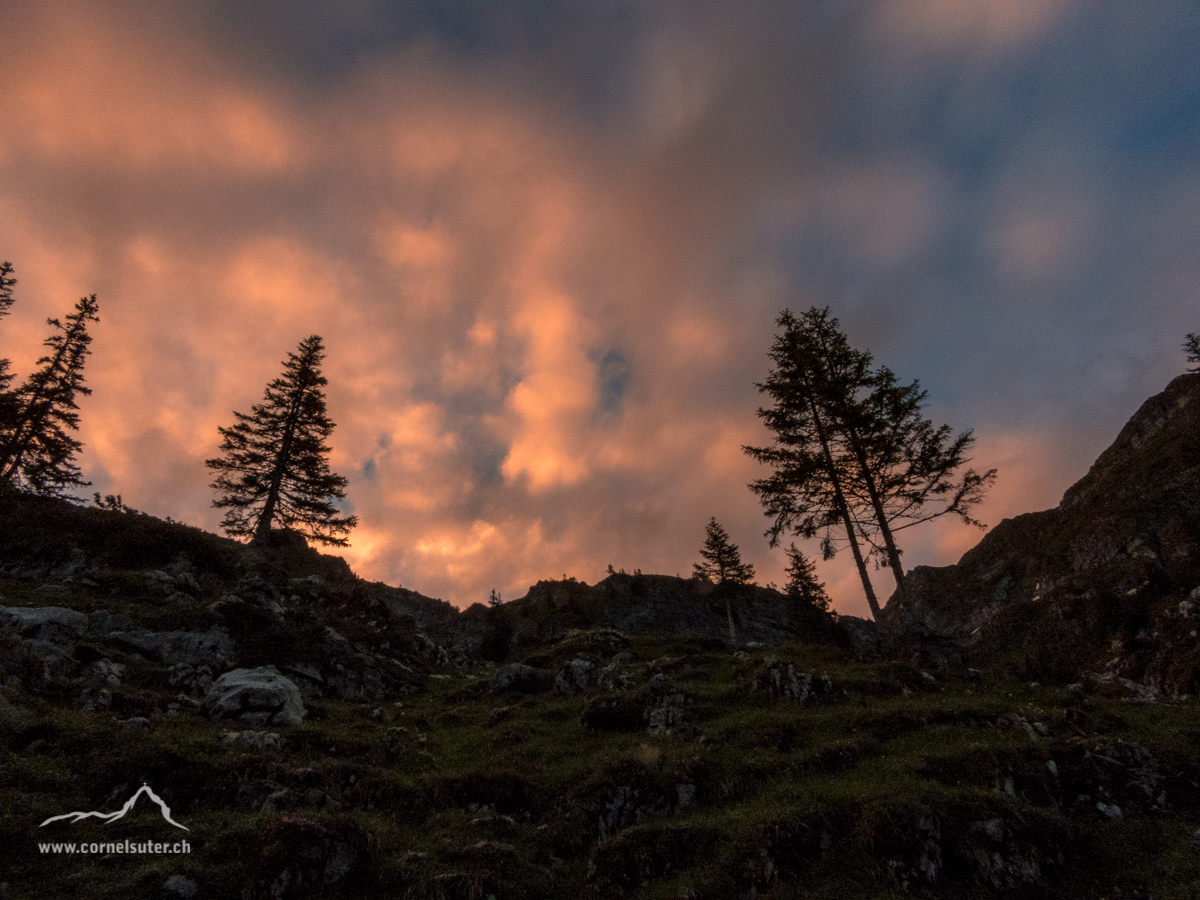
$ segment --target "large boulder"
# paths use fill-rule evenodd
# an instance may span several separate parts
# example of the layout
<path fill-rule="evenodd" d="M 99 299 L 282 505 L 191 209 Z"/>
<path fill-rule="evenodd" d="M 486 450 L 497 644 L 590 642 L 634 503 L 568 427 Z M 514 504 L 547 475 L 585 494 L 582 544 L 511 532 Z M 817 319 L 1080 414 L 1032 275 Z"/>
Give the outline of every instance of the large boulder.
<path fill-rule="evenodd" d="M 306 713 L 300 691 L 295 683 L 278 672 L 274 666 L 264 666 L 251 669 L 236 669 L 226 673 L 213 682 L 204 701 L 205 710 L 215 718 L 235 718 L 259 724 L 299 725 Z"/>
<path fill-rule="evenodd" d="M 15 630 L 23 636 L 47 640 L 60 640 L 78 638 L 86 633 L 88 626 L 88 616 L 75 610 L 59 607 L 26 608 L 22 607 L 0 607 L 0 625 L 5 625 Z"/>

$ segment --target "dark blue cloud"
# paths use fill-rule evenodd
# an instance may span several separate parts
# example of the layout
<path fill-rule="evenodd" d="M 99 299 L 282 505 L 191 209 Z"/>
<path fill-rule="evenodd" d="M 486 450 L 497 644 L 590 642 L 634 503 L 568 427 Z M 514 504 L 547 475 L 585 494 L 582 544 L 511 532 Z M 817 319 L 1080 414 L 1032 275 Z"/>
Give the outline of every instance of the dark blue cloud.
<path fill-rule="evenodd" d="M 614 413 L 619 410 L 630 380 L 630 363 L 618 350 L 611 349 L 601 354 L 592 355 L 597 369 L 596 375 L 599 398 L 597 413 L 603 415 Z"/>

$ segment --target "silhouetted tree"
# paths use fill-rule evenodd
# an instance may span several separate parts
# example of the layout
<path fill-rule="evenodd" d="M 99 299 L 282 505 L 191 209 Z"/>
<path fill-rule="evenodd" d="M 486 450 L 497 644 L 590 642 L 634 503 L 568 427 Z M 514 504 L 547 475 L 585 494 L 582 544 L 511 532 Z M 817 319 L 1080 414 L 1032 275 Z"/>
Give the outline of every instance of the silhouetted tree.
<path fill-rule="evenodd" d="M 0 441 L 0 479 L 39 494 L 60 494 L 63 488 L 90 484 L 82 480 L 73 458 L 83 445 L 69 433 L 78 429 L 77 395 L 92 393 L 83 383 L 83 368 L 92 338 L 88 332 L 88 322 L 99 322 L 95 294 L 80 299 L 74 313 L 67 317 L 65 325 L 57 319 L 48 319 L 48 324 L 58 331 L 43 342 L 51 352 L 37 361 L 40 367 L 11 397 L 11 411 Z"/>
<path fill-rule="evenodd" d="M 253 406 L 250 416 L 235 411 L 236 425 L 218 429 L 223 437 L 222 457 L 205 461 L 207 466 L 219 473 L 211 486 L 222 495 L 212 505 L 227 510 L 221 526 L 228 534 L 261 542 L 269 533 L 273 522 L 327 545 L 346 546 L 346 536 L 357 523 L 356 516 L 341 517 L 332 500 L 343 500 L 347 479 L 330 471 L 327 460 L 329 449 L 325 442 L 335 425 L 327 416 L 323 390 L 328 381 L 319 370 L 324 356 L 321 338 L 314 334 L 300 343 L 297 353 L 288 353 L 283 375 L 267 385 L 263 403 Z"/>
<path fill-rule="evenodd" d="M 949 424 L 936 427 L 921 412 L 927 396 L 916 381 L 909 385 L 900 385 L 888 367 L 880 367 L 873 375 L 870 395 L 845 406 L 843 423 L 847 442 L 858 468 L 849 489 L 874 515 L 873 527 L 861 529 L 865 538 L 891 569 L 898 588 L 902 590 L 904 574 L 894 533 L 948 514 L 955 514 L 966 524 L 982 527 L 969 513 L 997 477 L 995 468 L 981 474 L 970 468 L 958 476 L 955 472 L 970 460 L 966 453 L 975 441 L 970 430 L 953 437 Z"/>
<path fill-rule="evenodd" d="M 6 358 L 0 358 L 0 442 L 4 441 L 4 437 L 12 428 L 15 409 L 15 398 L 10 389 L 13 374 L 9 371 L 10 361 Z M 13 288 L 17 282 L 13 274 L 13 266 L 9 261 L 0 262 L 0 319 L 7 315 L 14 301 Z"/>
<path fill-rule="evenodd" d="M 773 396 L 775 406 L 757 412 L 777 438 L 773 448 L 743 447 L 748 454 L 773 466 L 775 473 L 750 485 L 775 521 L 767 533 L 774 547 L 786 531 L 809 539 L 820 534 L 824 558 L 832 558 L 842 541 L 850 548 L 874 617 L 881 611 L 866 566 L 866 557 L 877 554 L 890 567 L 899 590 L 903 589 L 903 570 L 893 532 L 952 513 L 975 525 L 968 512 L 995 478 L 995 472 L 953 474 L 967 461 L 966 452 L 974 441 L 970 430 L 952 439 L 949 426 L 936 427 L 920 413 L 927 395 L 916 382 L 901 386 L 888 368 L 871 369 L 871 354 L 851 348 L 828 309 L 811 309 L 798 318 L 786 310 L 776 322 L 782 329 L 769 354 L 776 366 L 758 390 Z M 933 500 L 942 501 L 935 509 L 925 508 Z"/>
<path fill-rule="evenodd" d="M 694 576 L 721 584 L 725 583 L 742 584 L 751 583 L 755 574 L 752 564 L 742 564 L 737 546 L 731 543 L 723 527 L 712 517 L 706 528 L 706 542 L 700 553 L 705 562 L 694 564 Z"/>
<path fill-rule="evenodd" d="M 1200 373 L 1200 336 L 1195 333 L 1188 333 L 1184 342 L 1183 348 L 1187 356 L 1187 362 L 1197 364 L 1186 371 L 1193 373 Z"/>
<path fill-rule="evenodd" d="M 845 449 L 837 405 L 830 398 L 853 398 L 871 385 L 870 358 L 851 349 L 826 311 L 813 308 L 798 318 L 786 309 L 776 321 L 781 330 L 768 354 L 775 364 L 764 383 L 755 386 L 775 400 L 773 407 L 758 409 L 758 414 L 776 437 L 774 447 L 742 449 L 755 459 L 773 466 L 773 475 L 749 484 L 764 506 L 766 514 L 775 520 L 766 533 L 773 548 L 786 531 L 808 539 L 820 536 L 824 559 L 833 558 L 842 539 L 851 550 L 871 611 L 877 619 L 880 611 L 859 539 L 859 507 L 850 488 L 855 468 Z"/>
<path fill-rule="evenodd" d="M 792 543 L 786 551 L 790 565 L 784 570 L 789 577 L 784 590 L 788 597 L 804 604 L 812 606 L 822 611 L 829 611 L 830 600 L 822 583 L 817 580 L 815 573 L 815 562 L 809 559 Z"/>

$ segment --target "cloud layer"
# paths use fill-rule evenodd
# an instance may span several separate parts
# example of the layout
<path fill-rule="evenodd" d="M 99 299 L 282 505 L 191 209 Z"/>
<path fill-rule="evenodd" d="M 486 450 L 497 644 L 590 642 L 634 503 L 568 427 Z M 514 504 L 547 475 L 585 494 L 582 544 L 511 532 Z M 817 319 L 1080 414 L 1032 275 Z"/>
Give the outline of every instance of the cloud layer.
<path fill-rule="evenodd" d="M 688 575 L 711 515 L 721 520 L 764 580 L 783 581 L 784 558 L 760 537 L 768 524 L 745 484 L 762 473 L 739 449 L 768 439 L 755 414 L 778 310 L 830 304 L 855 344 L 930 391 L 933 416 L 977 433 L 976 466 L 1000 468 L 1000 480 L 980 512 L 985 522 L 1054 504 L 1144 399 L 1182 369 L 1181 336 L 1197 327 L 1200 99 L 1191 88 L 1200 22 L 1186 3 L 1141 10 L 1134 30 L 1119 6 L 1026 1 L 993 6 L 941 1 L 762 5 L 745 17 L 720 4 L 482 4 L 455 18 L 440 4 L 363 3 L 291 5 L 286 16 L 231 3 L 184 9 L 18 2 L 6 10 L 0 81 L 0 255 L 17 264 L 18 302 L 0 330 L 0 350 L 25 374 L 38 354 L 47 316 L 62 316 L 80 294 L 98 292 L 101 309 L 83 409 L 84 475 L 136 508 L 216 529 L 205 466 L 234 410 L 249 411 L 290 350 L 312 332 L 326 339 L 334 470 L 350 478 L 349 497 L 360 523 L 346 556 L 358 573 L 468 605 L 498 589 L 511 598 L 542 577 L 602 578 L 606 566 Z M 941 521 L 909 537 L 908 564 L 947 564 L 978 539 L 978 531 Z M 840 559 L 820 566 L 842 611 L 864 611 L 856 575 Z"/>

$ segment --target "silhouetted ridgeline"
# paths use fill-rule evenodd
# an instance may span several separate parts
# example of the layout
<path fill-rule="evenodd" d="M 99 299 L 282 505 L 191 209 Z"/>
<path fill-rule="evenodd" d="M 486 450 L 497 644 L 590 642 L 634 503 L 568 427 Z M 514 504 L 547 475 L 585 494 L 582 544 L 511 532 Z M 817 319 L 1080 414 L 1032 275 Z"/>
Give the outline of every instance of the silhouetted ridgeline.
<path fill-rule="evenodd" d="M 893 596 L 878 627 L 886 650 L 895 655 L 1002 669 L 1018 676 L 1072 681 L 1093 670 L 1156 685 L 1168 693 L 1200 694 L 1200 652 L 1195 635 L 1200 608 L 1200 374 L 1187 374 L 1174 379 L 1164 392 L 1147 400 L 1082 479 L 1066 491 L 1058 507 L 1002 521 L 953 567 L 917 567 L 907 575 L 905 599 Z"/>

